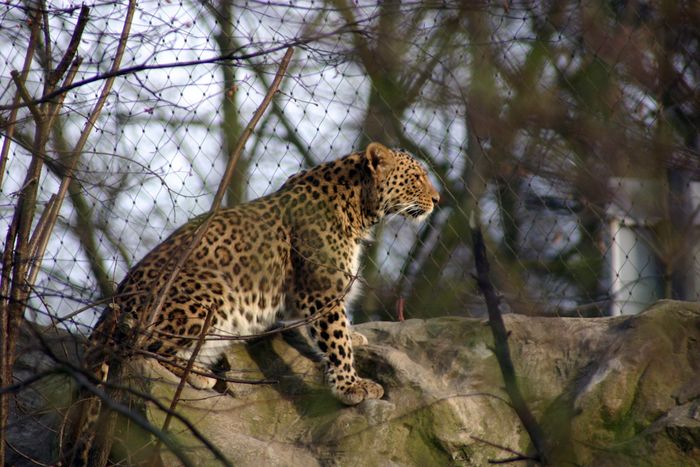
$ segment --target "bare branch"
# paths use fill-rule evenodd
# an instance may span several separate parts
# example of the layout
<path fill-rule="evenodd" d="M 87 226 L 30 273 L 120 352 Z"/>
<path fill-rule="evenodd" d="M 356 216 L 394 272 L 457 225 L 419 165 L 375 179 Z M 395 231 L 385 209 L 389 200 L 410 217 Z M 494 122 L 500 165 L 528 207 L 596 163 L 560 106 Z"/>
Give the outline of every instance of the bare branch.
<path fill-rule="evenodd" d="M 133 422 L 139 427 L 155 436 L 158 440 L 163 442 L 180 461 L 186 466 L 193 466 L 197 464 L 192 462 L 179 445 L 172 437 L 157 428 L 151 424 L 144 418 L 129 407 L 116 401 L 105 393 L 105 391 L 90 381 L 82 371 L 77 371 L 72 368 L 67 368 L 68 372 L 76 382 L 96 396 L 100 398 L 102 404 L 112 412 L 124 416 Z"/>
<path fill-rule="evenodd" d="M 3 338 L 0 344 L 0 387 L 12 384 L 13 367 L 17 327 L 17 316 L 21 316 L 22 305 L 17 306 L 16 299 L 21 298 L 24 283 L 17 277 L 23 277 L 25 270 L 23 266 L 24 256 L 33 214 L 33 203 L 36 198 L 36 183 L 25 193 L 26 181 L 34 180 L 37 176 L 37 169 L 41 168 L 39 158 L 33 155 L 22 192 L 6 236 L 5 247 L 2 257 L 2 269 L 0 273 L 0 334 Z M 23 84 L 26 80 L 38 40 L 41 17 L 38 13 L 33 16 L 32 28 L 22 73 L 13 79 L 17 83 L 21 83 L 15 96 L 16 103 L 22 95 Z M 0 394 L 0 463 L 5 463 L 6 427 L 9 414 L 9 395 Z M 8 155 L 10 138 L 6 137 L 3 146 L 2 160 L 1 164 L 3 171 Z M 11 125 L 10 134 L 14 129 L 16 111 L 10 118 Z M 35 141 L 39 142 L 38 136 Z"/>
<path fill-rule="evenodd" d="M 293 48 L 289 46 L 281 62 L 276 75 L 268 91 L 260 105 L 241 135 L 237 144 L 234 148 L 231 155 L 225 172 L 214 199 L 211 210 L 214 212 L 219 209 L 235 167 L 238 160 L 248 139 L 276 93 L 285 74 L 293 53 Z"/>
<path fill-rule="evenodd" d="M 158 409 L 173 416 L 179 421 L 220 461 L 225 465 L 231 465 L 223 453 L 202 434 L 187 418 L 177 413 L 171 413 L 168 408 L 159 400 L 151 395 L 137 390 L 129 386 L 119 385 L 99 381 L 90 373 L 57 355 L 36 326 L 30 325 L 29 330 L 42 348 L 45 354 L 53 360 L 57 366 L 41 373 L 41 377 L 32 377 L 24 381 L 24 385 L 31 384 L 44 377 L 58 373 L 67 373 L 79 384 L 96 396 L 112 410 L 128 418 L 163 442 L 184 464 L 188 457 L 180 457 L 185 454 L 180 449 L 178 444 L 173 451 L 173 440 L 165 433 L 154 426 L 130 408 L 109 397 L 98 385 L 103 385 L 107 388 L 126 392 L 137 398 L 153 403 Z"/>
<path fill-rule="evenodd" d="M 14 82 L 17 87 L 19 95 L 25 103 L 37 123 L 45 118 L 42 112 L 37 106 L 37 102 L 33 101 L 29 93 L 24 84 L 24 80 L 22 79 L 21 75 L 17 70 L 11 71 L 11 76 Z"/>
<path fill-rule="evenodd" d="M 63 75 L 65 73 L 77 52 L 84 29 L 87 24 L 90 8 L 83 4 L 72 36 L 68 46 L 61 60 L 54 70 L 49 73 L 49 77 L 47 81 L 49 86 L 53 87 Z"/>
<path fill-rule="evenodd" d="M 201 349 L 215 313 L 213 309 L 209 307 L 208 311 L 199 336 L 192 353 L 182 374 L 178 385 L 171 401 L 170 406 L 162 426 L 161 429 L 164 433 L 168 431 L 172 418 L 172 416 L 178 404 L 187 379 L 188 374 L 192 371 L 196 357 Z M 153 451 L 153 455 L 156 456 L 160 448 L 160 438 L 156 443 L 155 447 Z"/>
<path fill-rule="evenodd" d="M 2 149 L 0 153 L 0 186 L 1 188 L 9 153 L 9 149 L 14 133 L 17 114 L 19 109 L 18 105 L 21 98 L 20 91 L 18 89 L 13 100 L 13 108 L 7 120 L 3 142 Z M 26 81 L 33 58 L 37 40 L 39 24 L 34 24 L 31 30 L 31 34 L 20 77 L 21 82 Z"/>
<path fill-rule="evenodd" d="M 303 45 L 336 35 L 351 32 L 360 32 L 355 29 L 360 23 L 370 20 L 366 18 L 349 25 L 345 25 L 329 32 L 306 38 L 298 38 L 270 48 L 254 52 L 237 54 L 237 51 L 205 59 L 176 62 L 150 65 L 144 64 L 112 70 L 108 72 L 96 75 L 57 89 L 41 97 L 22 104 L 0 105 L 0 111 L 9 110 L 20 107 L 24 107 L 30 104 L 36 105 L 41 103 L 50 101 L 62 94 L 83 86 L 96 82 L 150 70 L 171 69 L 223 62 L 236 62 L 271 54 L 279 51 Z"/>
<path fill-rule="evenodd" d="M 547 465 L 550 450 L 542 429 L 532 414 L 523 397 L 518 384 L 513 363 L 511 359 L 508 341 L 508 334 L 499 307 L 499 302 L 489 276 L 489 265 L 484 241 L 480 227 L 475 220 L 476 214 L 472 211 L 470 222 L 472 231 L 474 258 L 477 273 L 476 277 L 477 283 L 485 298 L 489 317 L 489 324 L 493 334 L 495 347 L 494 351 L 502 373 L 506 392 L 512 401 L 513 408 L 529 435 L 537 454 L 537 459 L 542 465 Z"/>
<path fill-rule="evenodd" d="M 238 142 L 228 160 L 227 166 L 212 204 L 210 213 L 206 220 L 197 228 L 186 252 L 182 255 L 172 271 L 165 285 L 160 291 L 153 309 L 149 317 L 148 328 L 150 326 L 162 307 L 167 293 L 175 278 L 184 264 L 187 258 L 206 233 L 209 225 L 215 214 L 219 210 L 239 158 L 248 139 L 276 93 L 286 72 L 293 53 L 293 48 L 289 47 L 279 66 L 277 74 L 264 98 L 240 137 Z M 195 348 L 181 377 L 178 387 L 171 403 L 170 410 L 174 411 L 178 403 L 188 375 L 206 336 L 213 314 L 210 309 Z M 170 422 L 170 416 L 166 416 L 163 426 L 163 431 L 167 430 Z"/>

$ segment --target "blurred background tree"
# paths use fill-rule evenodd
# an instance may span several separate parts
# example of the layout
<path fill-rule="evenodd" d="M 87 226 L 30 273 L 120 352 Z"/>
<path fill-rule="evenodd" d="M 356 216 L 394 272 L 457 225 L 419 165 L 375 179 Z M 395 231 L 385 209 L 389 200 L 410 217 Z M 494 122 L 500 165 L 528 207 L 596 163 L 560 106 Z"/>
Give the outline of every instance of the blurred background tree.
<path fill-rule="evenodd" d="M 493 252 L 497 285 L 513 311 L 542 314 L 608 315 L 615 272 L 611 270 L 610 249 L 615 242 L 608 207 L 618 194 L 610 181 L 630 177 L 658 182 L 661 217 L 642 236 L 658 258 L 664 297 L 697 298 L 693 186 L 698 168 L 698 6 L 693 2 L 592 1 L 536 2 L 383 2 L 377 4 L 336 0 L 290 5 L 215 1 L 139 4 L 123 65 L 137 69 L 119 76 L 82 154 L 34 288 L 31 319 L 47 322 L 109 295 L 128 267 L 182 222 L 206 209 L 230 151 L 270 80 L 283 46 L 298 44 L 290 78 L 248 145 L 228 193 L 229 206 L 270 192 L 298 169 L 360 149 L 373 139 L 410 150 L 428 165 L 444 197 L 438 210 L 423 227 L 392 220 L 380 226 L 364 261 L 365 283 L 362 298 L 353 306 L 354 320 L 395 319 L 397 299 L 403 296 L 405 316 L 481 315 L 483 305 L 474 290 L 468 216 L 477 206 Z M 65 50 L 77 20 L 78 8 L 28 2 L 3 6 L 0 124 L 9 148 L 2 158 L 2 229 L 7 229 L 32 151 L 33 117 L 25 106 L 10 116 L 15 87 L 9 71 L 22 68 L 33 11 L 42 11 L 42 28 L 28 73 L 27 88 L 35 99 Z M 125 7 L 120 2 L 94 4 L 77 53 L 85 59 L 74 81 L 89 81 L 66 92 L 65 104 L 50 129 L 38 198 L 38 217 L 71 158 L 70 145 L 82 127 L 86 110 L 95 99 L 99 84 L 88 79 L 110 68 Z M 100 308 L 67 319 L 74 325 L 89 325 Z"/>

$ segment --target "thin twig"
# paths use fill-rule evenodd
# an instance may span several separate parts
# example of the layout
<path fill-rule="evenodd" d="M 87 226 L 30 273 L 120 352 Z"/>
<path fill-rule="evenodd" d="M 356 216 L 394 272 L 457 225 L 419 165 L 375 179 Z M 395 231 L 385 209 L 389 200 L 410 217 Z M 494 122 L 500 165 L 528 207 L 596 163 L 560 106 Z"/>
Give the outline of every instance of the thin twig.
<path fill-rule="evenodd" d="M 143 324 L 145 328 L 151 328 L 165 301 L 166 295 L 194 248 L 200 243 L 220 206 L 236 165 L 246 141 L 252 133 L 254 127 L 262 116 L 278 88 L 285 73 L 294 50 L 289 47 L 280 65 L 277 75 L 261 104 L 241 136 L 239 141 L 228 160 L 227 167 L 220 183 L 209 214 L 205 220 L 198 226 L 185 250 L 181 252 L 171 270 L 168 279 L 155 298 L 149 316 Z M 136 348 L 140 347 L 137 342 Z"/>
<path fill-rule="evenodd" d="M 501 459 L 489 459 L 488 462 L 490 464 L 503 464 L 516 462 L 533 461 L 539 462 L 539 459 L 534 457 L 522 455 Z"/>
<path fill-rule="evenodd" d="M 332 31 L 305 38 L 298 38 L 277 46 L 254 52 L 238 54 L 234 52 L 205 59 L 149 65 L 142 64 L 111 71 L 93 76 L 64 87 L 59 88 L 48 94 L 31 101 L 34 105 L 50 101 L 61 94 L 86 85 L 95 82 L 145 71 L 165 69 L 171 69 L 232 61 L 236 62 L 271 54 L 279 51 L 303 45 L 336 35 L 346 33 L 362 33 L 360 29 L 354 28 L 361 23 L 371 21 L 374 16 L 361 19 L 352 25 L 344 25 Z M 25 107 L 28 103 L 0 105 L 0 111 L 11 110 L 18 107 Z"/>
<path fill-rule="evenodd" d="M 14 134 L 16 119 L 19 107 L 15 107 L 11 112 L 7 120 L 7 125 L 4 130 L 5 134 L 2 149 L 0 152 L 0 185 L 1 187 L 6 164 L 9 156 L 9 148 Z M 22 82 L 26 81 L 33 58 L 38 36 L 38 24 L 34 24 L 32 28 L 27 50 L 20 77 Z M 21 99 L 20 91 L 17 89 L 12 105 L 17 106 Z"/>
<path fill-rule="evenodd" d="M 273 97 L 277 92 L 290 62 L 294 49 L 289 47 L 281 61 L 276 75 L 265 96 L 252 118 L 242 133 L 229 158 L 229 162 L 212 204 L 211 210 L 214 211 L 218 210 L 224 197 L 238 160 L 248 139 L 252 133 L 255 127 L 271 102 Z"/>
<path fill-rule="evenodd" d="M 103 391 L 99 389 L 98 385 L 102 385 L 108 388 L 127 392 L 138 398 L 151 402 L 161 411 L 169 414 L 169 409 L 156 398 L 149 394 L 137 390 L 128 386 L 114 384 L 97 380 L 94 374 L 90 373 L 57 355 L 46 340 L 43 333 L 34 325 L 30 325 L 29 330 L 40 345 L 44 353 L 55 362 L 57 366 L 49 371 L 56 373 L 68 373 L 80 384 L 105 403 L 108 399 L 120 408 L 119 412 L 131 419 L 134 412 L 124 405 L 114 401 Z M 213 444 L 185 417 L 177 413 L 171 414 L 192 433 L 194 437 L 203 443 L 205 447 L 211 451 L 217 459 L 225 465 L 231 465 L 221 451 Z M 159 439 L 167 435 L 140 417 L 138 418 L 146 424 L 137 421 L 137 425 L 149 432 Z M 179 457 L 179 450 L 174 450 L 173 454 Z M 164 441 L 167 446 L 171 445 L 168 438 Z M 109 408 L 113 408 L 111 404 L 107 404 Z M 180 458 L 184 463 L 185 459 Z"/>
<path fill-rule="evenodd" d="M 167 413 L 161 429 L 162 432 L 167 433 L 172 419 L 172 414 L 175 410 L 178 404 L 188 376 L 193 368 L 196 357 L 204 344 L 205 338 L 211 324 L 212 319 L 215 314 L 213 309 L 209 307 L 207 314 L 198 339 L 181 377 L 172 399 Z M 153 450 L 154 461 L 157 455 L 161 445 L 160 439 L 158 439 Z"/>
<path fill-rule="evenodd" d="M 136 328 L 151 328 L 165 301 L 167 293 L 193 250 L 200 243 L 220 205 L 230 181 L 241 152 L 254 127 L 268 106 L 271 99 L 278 87 L 289 63 L 293 50 L 290 46 L 287 51 L 280 65 L 276 78 L 261 104 L 241 136 L 239 142 L 233 150 L 216 194 L 209 214 L 193 233 L 192 238 L 184 250 L 180 252 L 167 280 L 152 302 L 148 316 L 144 322 L 143 318 Z M 140 347 L 140 342 L 136 342 L 135 347 Z"/>
<path fill-rule="evenodd" d="M 271 385 L 278 384 L 279 380 L 267 379 L 261 379 L 253 380 L 233 378 L 227 377 L 228 376 L 217 375 L 216 378 L 221 381 L 241 384 L 260 385 Z M 167 363 L 172 366 L 180 368 L 184 370 L 186 367 L 173 362 L 172 360 L 159 354 L 145 350 L 136 349 L 133 353 L 158 361 Z M 192 368 L 188 371 L 194 374 L 211 377 L 212 373 L 198 370 L 196 368 Z"/>
<path fill-rule="evenodd" d="M 7 440 L 6 444 L 14 453 L 28 461 L 30 463 L 27 465 L 51 467 L 51 464 L 47 464 L 43 463 L 38 460 L 33 458 L 20 450 Z"/>
<path fill-rule="evenodd" d="M 10 73 L 12 78 L 14 82 L 17 87 L 18 93 L 29 109 L 35 121 L 39 121 L 43 120 L 43 115 L 41 110 L 37 105 L 37 103 L 32 100 L 31 96 L 25 86 L 24 82 L 20 73 L 13 69 Z"/>
<path fill-rule="evenodd" d="M 238 161 L 248 139 L 276 93 L 286 72 L 293 53 L 293 48 L 289 47 L 286 52 L 280 64 L 276 75 L 264 98 L 240 137 L 229 158 L 227 166 L 212 204 L 210 213 L 206 219 L 198 228 L 189 246 L 188 251 L 181 255 L 179 260 L 169 277 L 168 281 L 160 291 L 149 321 L 153 321 L 157 315 L 165 300 L 166 295 L 172 283 L 196 245 L 200 242 L 205 234 L 212 219 L 220 208 L 222 202 Z M 198 353 L 202 346 L 208 330 L 213 314 L 210 309 L 194 350 L 182 375 L 178 387 L 171 403 L 170 410 L 174 411 L 179 401 L 180 395 L 186 382 L 187 376 L 191 369 Z M 167 430 L 170 422 L 170 415 L 167 415 L 163 425 L 163 431 Z M 153 453 L 158 451 L 159 443 Z"/>
<path fill-rule="evenodd" d="M 56 318 L 54 326 L 70 320 L 82 313 L 88 310 L 114 301 L 114 296 L 109 296 L 95 301 L 81 307 L 68 314 L 62 316 L 58 318 Z M 145 294 L 147 292 L 139 291 L 134 292 L 123 293 L 119 296 L 123 298 L 126 297 L 141 295 Z"/>
<path fill-rule="evenodd" d="M 0 388 L 0 394 L 4 394 L 18 392 L 47 377 L 53 375 L 60 373 L 60 370 L 53 368 L 51 369 L 42 371 L 42 372 L 35 373 L 23 380 L 13 384 L 1 387 Z"/>

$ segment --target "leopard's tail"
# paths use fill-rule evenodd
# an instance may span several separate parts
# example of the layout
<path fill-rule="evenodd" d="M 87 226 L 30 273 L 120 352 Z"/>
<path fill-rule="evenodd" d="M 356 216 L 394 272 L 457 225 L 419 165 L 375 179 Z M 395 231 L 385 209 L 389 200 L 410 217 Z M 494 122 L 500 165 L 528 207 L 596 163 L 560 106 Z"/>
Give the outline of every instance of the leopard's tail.
<path fill-rule="evenodd" d="M 99 421 L 103 402 L 99 396 L 88 390 L 81 389 L 77 399 L 72 409 L 73 415 L 69 421 L 68 438 L 61 456 L 64 465 L 77 466 L 86 466 L 91 465 L 90 454 L 99 429 Z M 105 383 L 110 369 L 106 361 L 100 375 L 94 374 L 101 382 Z"/>
<path fill-rule="evenodd" d="M 69 412 L 67 429 L 60 455 L 62 465 L 71 466 L 87 466 L 92 464 L 90 457 L 100 429 L 100 420 L 102 409 L 102 399 L 94 389 L 98 388 L 104 395 L 104 385 L 107 381 L 110 369 L 109 362 L 111 355 L 110 349 L 113 348 L 114 334 L 119 315 L 117 306 L 113 304 L 105 311 L 95 327 L 88 341 L 83 359 L 83 367 L 89 380 L 98 382 L 98 384 L 89 386 L 84 384 L 79 388 L 77 399 Z"/>

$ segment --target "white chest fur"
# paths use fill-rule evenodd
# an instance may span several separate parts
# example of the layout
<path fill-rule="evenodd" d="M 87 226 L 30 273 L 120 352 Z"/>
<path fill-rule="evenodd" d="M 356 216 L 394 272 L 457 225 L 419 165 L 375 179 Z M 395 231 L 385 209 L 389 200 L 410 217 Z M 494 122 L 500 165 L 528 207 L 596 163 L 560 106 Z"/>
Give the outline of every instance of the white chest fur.
<path fill-rule="evenodd" d="M 357 243 L 352 254 L 352 258 L 350 267 L 351 281 L 350 288 L 345 298 L 346 305 L 352 303 L 362 291 L 362 280 L 360 276 L 360 262 L 364 247 L 362 243 Z"/>

